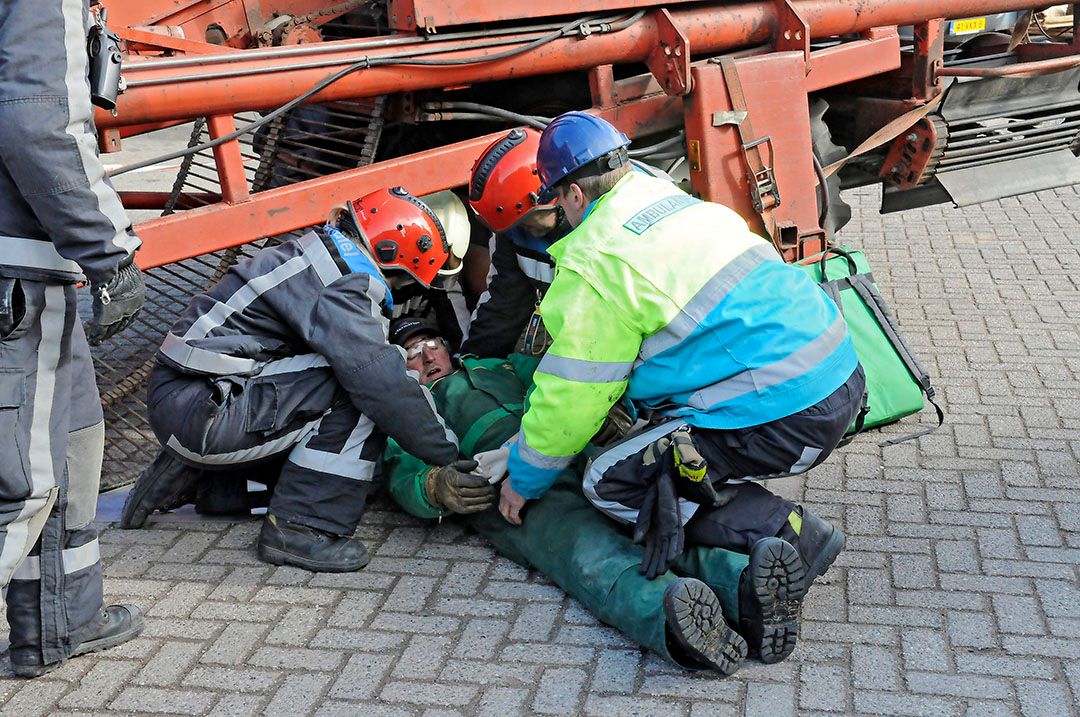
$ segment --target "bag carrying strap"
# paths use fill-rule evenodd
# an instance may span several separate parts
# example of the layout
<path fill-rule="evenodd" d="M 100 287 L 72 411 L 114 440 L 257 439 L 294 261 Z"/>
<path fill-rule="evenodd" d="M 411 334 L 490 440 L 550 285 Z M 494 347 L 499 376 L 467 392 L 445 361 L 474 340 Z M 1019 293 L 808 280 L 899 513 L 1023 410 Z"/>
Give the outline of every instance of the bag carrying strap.
<path fill-rule="evenodd" d="M 740 138 L 740 142 L 748 168 L 748 177 L 754 197 L 754 204 L 776 250 L 783 256 L 779 229 L 772 209 L 779 204 L 779 194 L 775 192 L 775 178 L 772 172 L 772 167 L 767 166 L 761 156 L 760 145 L 771 140 L 768 136 L 756 139 L 738 71 L 732 58 L 724 57 L 719 60 L 733 111 L 742 115 L 741 121 L 735 122 Z M 769 177 L 773 183 L 775 201 L 768 201 L 768 197 L 762 196 L 758 188 L 760 177 Z"/>
<path fill-rule="evenodd" d="M 938 421 L 936 425 L 907 435 L 882 441 L 879 445 L 885 446 L 893 445 L 928 434 L 938 429 L 943 424 L 945 415 L 943 409 L 935 402 L 936 393 L 929 376 L 903 337 L 895 318 L 874 283 L 873 273 L 859 273 L 854 258 L 847 251 L 834 247 L 828 247 L 822 254 L 820 262 L 823 289 L 833 298 L 839 308 L 843 306 L 839 298 L 840 291 L 847 287 L 853 289 L 871 312 L 882 331 L 936 412 Z M 830 253 L 846 258 L 850 276 L 831 281 L 827 280 L 826 261 Z M 866 418 L 863 413 L 859 418 Z"/>

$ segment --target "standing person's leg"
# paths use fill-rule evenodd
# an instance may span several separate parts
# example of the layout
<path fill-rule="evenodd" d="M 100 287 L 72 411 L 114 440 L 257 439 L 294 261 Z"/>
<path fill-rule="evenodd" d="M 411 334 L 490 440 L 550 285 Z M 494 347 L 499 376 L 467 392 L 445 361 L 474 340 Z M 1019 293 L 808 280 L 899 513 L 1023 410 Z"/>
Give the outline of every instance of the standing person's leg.
<path fill-rule="evenodd" d="M 7 590 L 12 668 L 20 676 L 36 676 L 48 671 L 68 657 L 115 646 L 137 635 L 142 629 L 142 615 L 135 606 L 119 605 L 102 609 L 102 577 L 96 529 L 91 526 L 95 513 L 103 450 L 104 425 L 92 362 L 77 312 L 74 287 L 22 282 L 28 310 L 37 312 L 37 325 L 22 338 L 23 350 L 32 348 L 36 366 L 26 377 L 30 410 L 28 454 L 31 476 L 44 480 L 46 471 L 52 472 L 57 500 L 46 518 L 31 554 L 19 565 Z"/>

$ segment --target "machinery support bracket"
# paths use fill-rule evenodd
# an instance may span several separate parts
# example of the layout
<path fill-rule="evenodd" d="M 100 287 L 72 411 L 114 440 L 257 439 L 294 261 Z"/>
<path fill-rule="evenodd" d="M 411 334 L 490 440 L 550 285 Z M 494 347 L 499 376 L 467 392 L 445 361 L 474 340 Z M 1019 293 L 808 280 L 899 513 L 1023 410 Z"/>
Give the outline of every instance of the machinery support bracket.
<path fill-rule="evenodd" d="M 809 25 L 798 12 L 790 0 L 774 0 L 777 7 L 777 26 L 773 40 L 776 51 L 797 51 L 803 53 L 808 68 L 810 57 L 810 32 Z"/>
<path fill-rule="evenodd" d="M 652 13 L 657 33 L 657 44 L 646 59 L 646 65 L 667 95 L 678 96 L 689 94 L 691 88 L 690 71 L 690 50 L 687 38 L 675 24 L 670 14 L 666 9 L 660 8 Z"/>

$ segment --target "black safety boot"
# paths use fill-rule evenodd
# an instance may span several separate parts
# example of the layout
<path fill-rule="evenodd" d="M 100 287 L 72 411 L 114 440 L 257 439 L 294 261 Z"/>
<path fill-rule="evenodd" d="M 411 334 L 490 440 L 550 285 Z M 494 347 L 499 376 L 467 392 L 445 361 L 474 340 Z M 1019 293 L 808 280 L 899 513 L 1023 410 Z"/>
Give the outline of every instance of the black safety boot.
<path fill-rule="evenodd" d="M 142 632 L 144 625 L 143 615 L 138 607 L 128 604 L 120 604 L 103 607 L 99 615 L 98 621 L 91 633 L 72 651 L 70 658 L 115 647 L 132 639 Z M 12 668 L 16 676 L 28 678 L 37 677 L 52 671 L 61 665 L 63 661 L 46 665 L 36 664 L 19 664 L 18 657 L 12 657 Z"/>
<path fill-rule="evenodd" d="M 121 527 L 127 529 L 141 528 L 150 514 L 157 510 L 171 510 L 194 501 L 198 481 L 203 472 L 181 462 L 163 449 L 158 454 L 154 461 L 139 477 L 129 493 L 124 506 L 120 523 Z"/>
<path fill-rule="evenodd" d="M 747 645 L 744 639 L 727 625 L 718 598 L 704 582 L 690 578 L 681 578 L 672 582 L 665 591 L 663 602 L 670 648 L 674 656 L 688 658 L 677 662 L 714 669 L 726 676 L 735 672 L 747 654 Z"/>
<path fill-rule="evenodd" d="M 288 564 L 317 572 L 347 572 L 359 570 L 368 564 L 370 557 L 364 545 L 355 538 L 340 536 L 299 524 L 286 521 L 268 514 L 264 521 L 257 545 L 258 557 L 264 561 L 276 565 Z"/>
<path fill-rule="evenodd" d="M 816 578 L 825 573 L 845 546 L 846 538 L 842 531 L 801 506 L 796 506 L 778 536 L 795 547 L 799 554 L 805 567 L 805 584 L 808 589 Z"/>
<path fill-rule="evenodd" d="M 802 600 L 806 592 L 805 569 L 797 551 L 786 541 L 776 537 L 758 540 L 749 553 L 749 564 L 742 574 L 739 589 L 739 631 L 748 643 L 749 654 L 765 663 L 773 663 L 781 661 L 790 655 L 796 646 Z"/>

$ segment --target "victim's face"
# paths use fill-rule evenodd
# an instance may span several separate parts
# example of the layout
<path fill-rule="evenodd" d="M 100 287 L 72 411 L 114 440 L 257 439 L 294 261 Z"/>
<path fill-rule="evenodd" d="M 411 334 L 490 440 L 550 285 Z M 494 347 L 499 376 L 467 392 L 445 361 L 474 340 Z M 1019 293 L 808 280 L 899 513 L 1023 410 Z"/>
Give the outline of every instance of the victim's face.
<path fill-rule="evenodd" d="M 404 346 L 406 353 L 406 364 L 408 369 L 418 373 L 421 384 L 426 386 L 453 371 L 452 361 L 446 343 L 441 337 L 419 336 L 408 341 Z"/>

